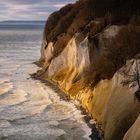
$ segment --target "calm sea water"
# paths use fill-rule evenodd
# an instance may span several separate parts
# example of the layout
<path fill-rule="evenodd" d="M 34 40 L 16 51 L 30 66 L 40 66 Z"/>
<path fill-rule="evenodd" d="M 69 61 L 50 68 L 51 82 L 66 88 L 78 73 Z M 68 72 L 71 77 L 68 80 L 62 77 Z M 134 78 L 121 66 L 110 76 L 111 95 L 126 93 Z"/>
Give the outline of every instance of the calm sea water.
<path fill-rule="evenodd" d="M 28 60 L 33 59 L 33 60 L 38 59 L 39 55 L 39 53 L 38 49 L 40 48 L 41 44 L 42 33 L 43 31 L 44 25 L 39 24 L 32 24 L 34 25 L 28 24 L 30 25 L 24 24 L 3 24 L 1 22 L 0 27 L 0 58 L 3 59 L 17 60 L 26 61 L 26 58 L 28 58 Z M 26 57 L 29 56 L 31 57 Z"/>
<path fill-rule="evenodd" d="M 83 116 L 79 110 L 78 111 L 72 102 L 63 101 L 58 95 L 56 90 L 55 92 L 50 86 L 45 85 L 39 81 L 31 78 L 29 74 L 35 73 L 39 69 L 36 65 L 32 64 L 39 59 L 40 53 L 40 49 L 42 40 L 43 24 L 14 24 L 16 23 L 8 24 L 4 24 L 0 23 L 0 140 L 63 140 L 84 140 L 88 139 L 91 132 L 91 130 L 87 125 L 83 119 Z"/>
<path fill-rule="evenodd" d="M 38 60 L 40 55 L 40 50 L 42 39 L 42 34 L 44 26 L 44 24 L 39 24 L 19 23 L 11 23 L 8 22 L 4 23 L 0 23 L 0 80 L 7 77 L 10 79 L 12 78 L 12 75 L 17 68 L 27 63 L 31 63 Z"/>

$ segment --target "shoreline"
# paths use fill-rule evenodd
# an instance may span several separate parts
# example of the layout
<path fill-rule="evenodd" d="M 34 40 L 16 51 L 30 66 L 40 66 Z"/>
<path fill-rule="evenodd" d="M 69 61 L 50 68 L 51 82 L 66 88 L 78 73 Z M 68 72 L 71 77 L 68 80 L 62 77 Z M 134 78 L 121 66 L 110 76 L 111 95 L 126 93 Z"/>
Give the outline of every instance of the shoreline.
<path fill-rule="evenodd" d="M 92 140 L 104 140 L 102 131 L 101 130 L 98 125 L 97 125 L 95 120 L 90 116 L 89 112 L 86 111 L 86 110 L 79 101 L 71 99 L 70 95 L 66 94 L 66 93 L 59 85 L 52 81 L 48 79 L 42 79 L 36 74 L 38 73 L 34 73 L 30 75 L 32 79 L 36 80 L 40 80 L 39 81 L 47 86 L 51 87 L 53 91 L 54 90 L 57 93 L 60 98 L 61 99 L 67 102 L 72 101 L 72 102 L 76 108 L 77 110 L 81 111 L 81 114 L 84 115 L 83 119 L 87 125 L 91 130 L 91 133 L 88 137 Z M 41 67 L 38 62 L 34 62 L 33 64 L 38 65 L 36 66 Z"/>

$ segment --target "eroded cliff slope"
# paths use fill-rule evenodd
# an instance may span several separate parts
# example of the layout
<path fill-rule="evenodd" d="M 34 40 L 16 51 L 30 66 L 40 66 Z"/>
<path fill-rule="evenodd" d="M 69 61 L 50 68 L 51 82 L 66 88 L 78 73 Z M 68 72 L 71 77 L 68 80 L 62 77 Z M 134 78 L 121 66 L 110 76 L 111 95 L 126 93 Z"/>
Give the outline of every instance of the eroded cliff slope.
<path fill-rule="evenodd" d="M 68 94 L 74 99 L 78 100 L 97 122 L 100 125 L 104 135 L 105 140 L 140 140 L 140 134 L 137 132 L 140 128 L 139 123 L 140 105 L 139 101 L 140 97 L 139 90 L 140 87 L 139 82 L 139 63 L 140 43 L 140 6 L 137 0 L 80 0 L 74 4 L 70 4 L 64 7 L 50 16 L 46 23 L 42 45 L 40 63 L 42 66 L 42 70 L 37 73 L 42 79 L 49 79 L 55 82 Z"/>

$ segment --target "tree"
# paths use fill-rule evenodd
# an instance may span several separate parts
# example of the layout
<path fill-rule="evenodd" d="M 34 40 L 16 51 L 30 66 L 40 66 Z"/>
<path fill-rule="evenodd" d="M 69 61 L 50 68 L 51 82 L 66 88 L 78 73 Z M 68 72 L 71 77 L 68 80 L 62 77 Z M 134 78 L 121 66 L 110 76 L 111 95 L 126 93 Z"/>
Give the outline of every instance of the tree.
<path fill-rule="evenodd" d="M 130 66 L 131 67 L 127 68 L 126 67 L 120 71 L 121 73 L 125 78 L 126 79 L 122 81 L 121 84 L 125 86 L 126 85 L 130 85 L 130 87 L 136 87 L 137 85 L 137 89 L 135 93 L 134 93 L 137 100 L 140 102 L 140 76 L 139 65 L 139 61 L 136 57 L 136 59 L 132 61 Z"/>

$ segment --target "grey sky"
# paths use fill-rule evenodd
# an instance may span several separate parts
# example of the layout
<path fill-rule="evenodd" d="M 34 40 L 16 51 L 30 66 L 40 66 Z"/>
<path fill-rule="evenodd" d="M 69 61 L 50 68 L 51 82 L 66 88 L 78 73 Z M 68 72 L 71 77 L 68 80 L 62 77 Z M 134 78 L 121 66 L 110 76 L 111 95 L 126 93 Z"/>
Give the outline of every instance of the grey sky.
<path fill-rule="evenodd" d="M 75 2 L 77 0 L 0 0 L 0 21 L 7 20 L 46 20 L 46 19 L 49 15 L 51 13 L 56 10 L 57 10 L 63 6 L 69 3 Z"/>

